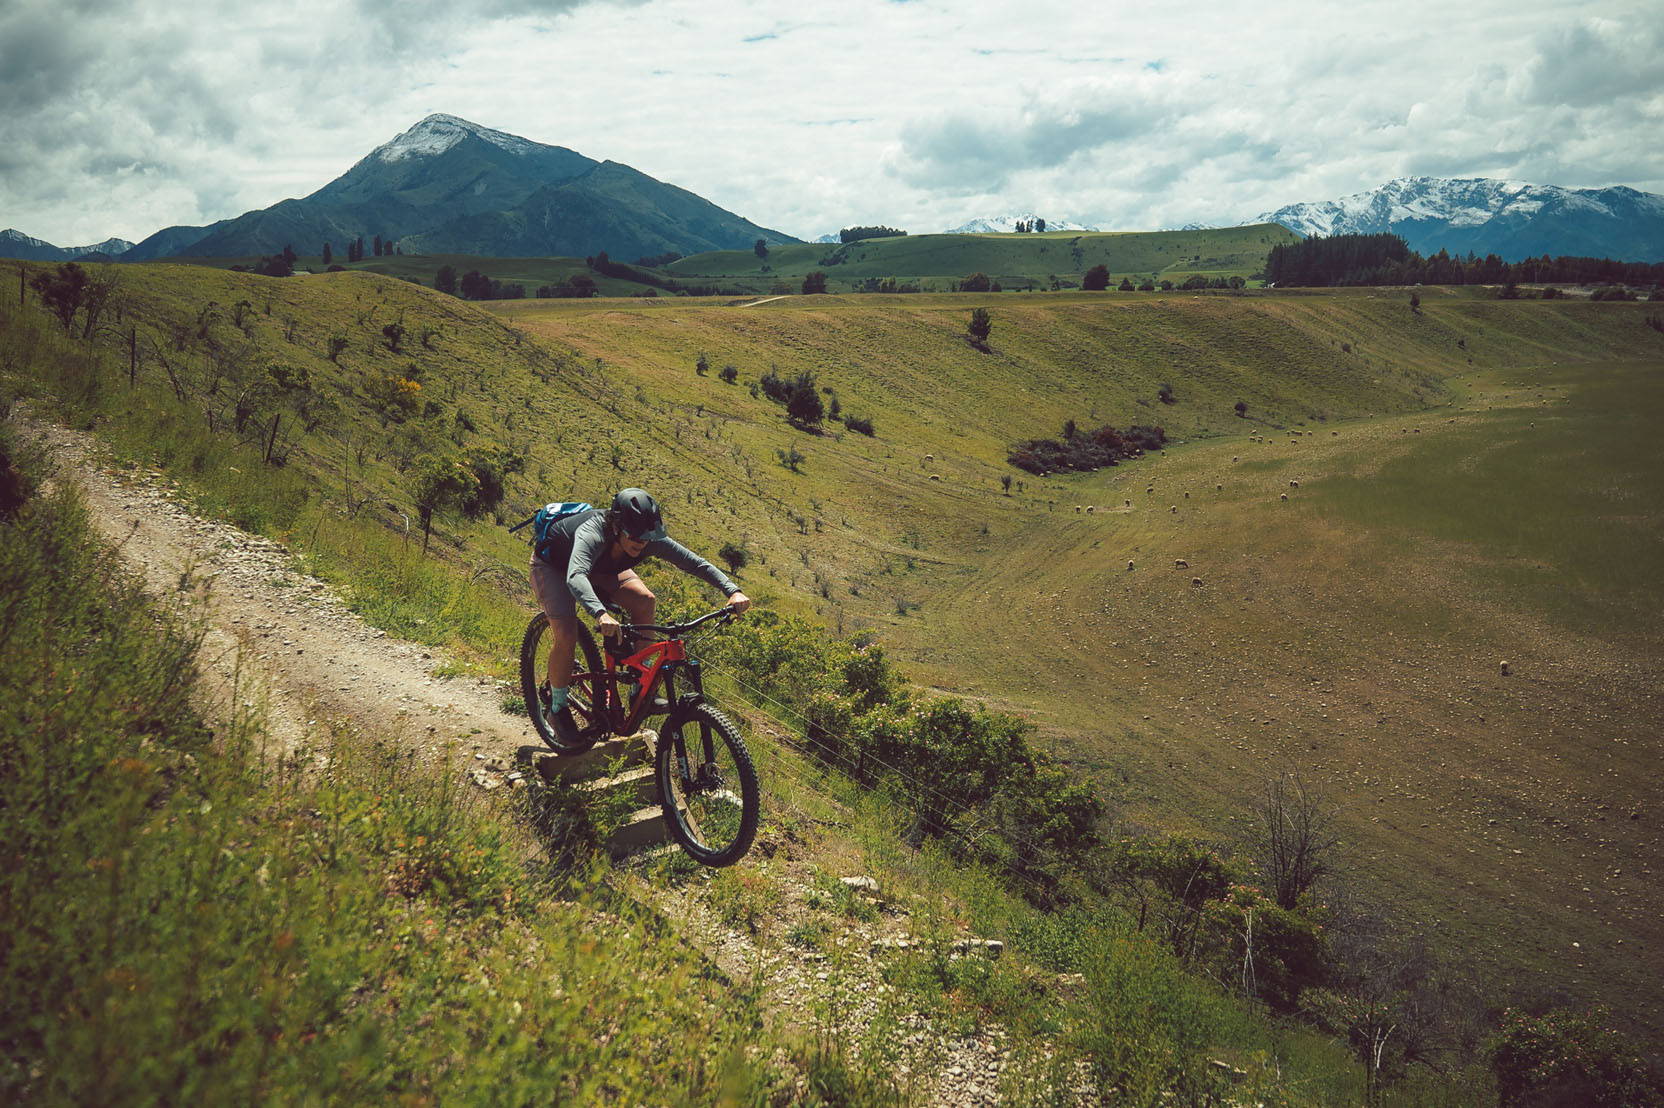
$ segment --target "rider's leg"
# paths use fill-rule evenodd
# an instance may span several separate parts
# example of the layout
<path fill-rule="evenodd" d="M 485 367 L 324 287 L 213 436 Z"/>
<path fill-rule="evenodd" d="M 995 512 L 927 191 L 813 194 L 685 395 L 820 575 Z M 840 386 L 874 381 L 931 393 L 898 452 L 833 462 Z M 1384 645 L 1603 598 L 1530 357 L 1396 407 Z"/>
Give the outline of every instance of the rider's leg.
<path fill-rule="evenodd" d="M 551 709 L 557 711 L 564 707 L 572 671 L 578 624 L 573 599 L 560 571 L 541 559 L 533 557 L 530 568 L 530 580 L 539 606 L 545 614 L 550 632 L 550 645 L 545 674 L 547 685 L 553 692 Z"/>
<path fill-rule="evenodd" d="M 551 710 L 558 710 L 564 706 L 573 668 L 577 631 L 577 622 L 575 616 L 567 615 L 560 618 L 549 617 L 550 641 L 546 678 L 552 694 Z"/>
<path fill-rule="evenodd" d="M 611 591 L 611 600 L 623 607 L 633 624 L 650 624 L 655 621 L 656 607 L 656 597 L 633 571 L 627 570 L 619 574 L 617 583 Z"/>

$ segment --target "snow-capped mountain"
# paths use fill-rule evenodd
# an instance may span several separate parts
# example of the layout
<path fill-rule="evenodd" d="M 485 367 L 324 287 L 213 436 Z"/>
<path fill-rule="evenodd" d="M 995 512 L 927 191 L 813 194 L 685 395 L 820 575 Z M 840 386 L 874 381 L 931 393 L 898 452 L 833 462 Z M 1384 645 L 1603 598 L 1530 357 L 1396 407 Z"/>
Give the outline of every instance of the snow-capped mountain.
<path fill-rule="evenodd" d="M 992 217 L 975 219 L 956 227 L 946 229 L 943 233 L 953 234 L 964 233 L 1014 233 L 1018 222 L 1033 222 L 1041 218 L 1036 213 L 1013 213 Z M 1047 218 L 1045 230 L 1050 231 L 1098 231 L 1098 228 L 1060 219 Z"/>
<path fill-rule="evenodd" d="M 407 253 L 459 253 L 504 256 L 588 256 L 604 251 L 623 260 L 669 252 L 687 254 L 716 249 L 748 249 L 759 237 L 771 243 L 795 242 L 794 238 L 756 225 L 689 192 L 615 162 L 594 160 L 567 148 L 539 143 L 443 113 L 430 115 L 368 153 L 342 175 L 307 197 L 287 200 L 205 227 L 170 227 L 153 234 L 129 253 L 129 261 L 174 256 L 232 257 L 275 253 L 287 245 L 311 255 L 330 242 L 340 254 L 353 239 L 379 236 Z"/>
<path fill-rule="evenodd" d="M 116 257 L 131 249 L 134 244 L 119 238 L 111 238 L 99 243 L 88 246 L 63 248 L 24 234 L 14 229 L 0 230 L 0 257 L 6 257 L 40 261 L 68 261 L 94 254 Z"/>
<path fill-rule="evenodd" d="M 445 113 L 435 113 L 425 118 L 405 132 L 372 151 L 370 157 L 385 162 L 395 162 L 408 158 L 441 154 L 472 136 L 483 140 L 511 153 L 521 155 L 535 152 L 539 145 L 522 138 L 479 125 Z"/>
<path fill-rule="evenodd" d="M 1393 232 L 1403 237 L 1412 249 L 1427 255 L 1444 248 L 1453 254 L 1496 254 L 1509 262 L 1545 254 L 1608 257 L 1633 261 L 1664 260 L 1664 197 L 1621 186 L 1602 189 L 1575 189 L 1482 178 L 1454 179 L 1409 176 L 1338 200 L 1292 204 L 1259 216 L 1251 222 L 1275 222 L 1304 235 Z"/>

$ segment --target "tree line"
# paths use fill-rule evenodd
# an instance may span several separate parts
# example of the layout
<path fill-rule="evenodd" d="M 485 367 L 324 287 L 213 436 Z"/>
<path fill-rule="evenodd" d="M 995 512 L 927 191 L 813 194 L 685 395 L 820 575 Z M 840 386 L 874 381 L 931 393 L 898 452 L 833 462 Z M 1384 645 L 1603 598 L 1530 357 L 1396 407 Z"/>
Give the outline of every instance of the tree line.
<path fill-rule="evenodd" d="M 1312 237 L 1297 243 L 1273 246 L 1264 269 L 1267 283 L 1283 287 L 1320 287 L 1423 284 L 1436 285 L 1542 283 L 1654 285 L 1664 284 L 1664 263 L 1626 262 L 1608 258 L 1544 255 L 1509 264 L 1495 254 L 1452 256 L 1445 249 L 1425 257 L 1409 248 L 1403 237 L 1389 233 Z"/>

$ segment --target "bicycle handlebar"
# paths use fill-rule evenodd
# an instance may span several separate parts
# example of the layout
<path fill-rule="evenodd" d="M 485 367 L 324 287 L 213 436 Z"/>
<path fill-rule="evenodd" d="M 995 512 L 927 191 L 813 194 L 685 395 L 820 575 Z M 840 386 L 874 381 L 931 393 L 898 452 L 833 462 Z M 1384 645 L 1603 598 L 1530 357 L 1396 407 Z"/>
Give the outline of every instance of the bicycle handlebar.
<path fill-rule="evenodd" d="M 725 606 L 685 623 L 665 625 L 657 624 L 621 624 L 621 630 L 626 634 L 638 631 L 650 631 L 663 633 L 673 638 L 680 637 L 702 624 L 715 619 L 731 620 L 739 614 L 731 608 Z"/>

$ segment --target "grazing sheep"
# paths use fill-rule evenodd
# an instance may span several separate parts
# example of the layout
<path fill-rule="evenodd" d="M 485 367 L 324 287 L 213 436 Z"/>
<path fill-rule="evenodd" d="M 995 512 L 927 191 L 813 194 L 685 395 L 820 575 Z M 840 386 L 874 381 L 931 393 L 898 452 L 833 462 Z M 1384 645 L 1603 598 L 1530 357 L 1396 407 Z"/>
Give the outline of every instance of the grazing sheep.
<path fill-rule="evenodd" d="M 923 460 L 927 462 L 932 462 L 935 460 L 933 454 L 924 454 Z"/>
<path fill-rule="evenodd" d="M 1188 499 L 1189 497 L 1190 499 L 1190 494 L 1187 490 L 1184 494 L 1184 498 Z"/>
<path fill-rule="evenodd" d="M 1500 662 L 1501 674 L 1503 676 L 1507 676 L 1511 675 L 1511 669 L 1510 662 L 1506 661 Z"/>
<path fill-rule="evenodd" d="M 1240 459 L 1239 456 L 1233 456 L 1232 461 L 1235 462 L 1239 462 Z"/>
<path fill-rule="evenodd" d="M 1170 512 L 1176 514 L 1178 511 L 1178 505 L 1174 505 L 1170 507 Z"/>
<path fill-rule="evenodd" d="M 1175 567 L 1180 569 L 1189 568 L 1189 565 L 1187 561 L 1183 559 L 1175 559 Z"/>
<path fill-rule="evenodd" d="M 1291 480 L 1289 483 L 1291 488 L 1299 488 L 1299 480 Z"/>
<path fill-rule="evenodd" d="M 1134 562 L 1130 559 L 1127 564 L 1127 570 L 1131 572 L 1134 568 Z"/>
<path fill-rule="evenodd" d="M 1280 500 L 1284 501 L 1288 501 L 1288 496 L 1285 492 L 1284 494 L 1280 494 Z"/>
<path fill-rule="evenodd" d="M 928 478 L 932 481 L 940 481 L 942 477 L 938 474 L 931 474 Z"/>
<path fill-rule="evenodd" d="M 1078 505 L 1074 505 L 1074 510 L 1077 514 L 1082 512 L 1082 506 Z"/>
<path fill-rule="evenodd" d="M 1095 506 L 1091 505 L 1087 505 L 1085 509 L 1086 513 L 1090 514 L 1095 511 Z"/>
<path fill-rule="evenodd" d="M 1194 577 L 1190 580 L 1193 587 L 1202 587 L 1203 583 L 1202 579 Z"/>
<path fill-rule="evenodd" d="M 1222 491 L 1223 487 L 1222 484 L 1216 484 L 1216 491 Z"/>
<path fill-rule="evenodd" d="M 1124 502 L 1124 507 L 1131 508 L 1131 500 L 1127 498 Z"/>
<path fill-rule="evenodd" d="M 1154 490 L 1153 484 L 1147 488 L 1147 494 L 1153 494 Z"/>

